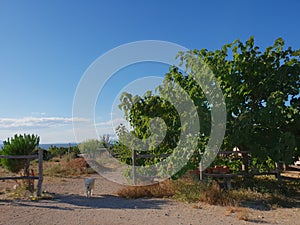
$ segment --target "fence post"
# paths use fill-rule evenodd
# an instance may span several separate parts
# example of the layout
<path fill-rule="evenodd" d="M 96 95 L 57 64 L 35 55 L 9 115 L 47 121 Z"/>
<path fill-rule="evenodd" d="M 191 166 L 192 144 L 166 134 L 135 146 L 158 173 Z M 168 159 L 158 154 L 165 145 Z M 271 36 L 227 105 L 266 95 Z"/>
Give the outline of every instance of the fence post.
<path fill-rule="evenodd" d="M 136 184 L 136 166 L 135 168 L 136 164 L 136 151 L 134 148 L 132 151 L 132 170 L 133 182 L 135 186 Z"/>
<path fill-rule="evenodd" d="M 283 169 L 283 164 L 280 162 L 275 162 L 276 177 L 278 181 L 278 186 L 281 186 L 282 185 L 282 181 L 281 172 L 283 171 L 282 167 Z"/>
<path fill-rule="evenodd" d="M 39 175 L 37 189 L 37 196 L 40 197 L 41 195 L 41 191 L 43 180 L 43 149 L 39 149 L 38 154 L 39 157 L 38 164 Z"/>
<path fill-rule="evenodd" d="M 201 182 L 203 179 L 203 168 L 202 163 L 200 160 L 199 167 L 199 176 Z"/>
<path fill-rule="evenodd" d="M 242 171 L 247 174 L 248 174 L 249 171 L 248 166 L 249 161 L 248 163 L 249 160 L 247 151 L 246 153 L 242 153 Z"/>

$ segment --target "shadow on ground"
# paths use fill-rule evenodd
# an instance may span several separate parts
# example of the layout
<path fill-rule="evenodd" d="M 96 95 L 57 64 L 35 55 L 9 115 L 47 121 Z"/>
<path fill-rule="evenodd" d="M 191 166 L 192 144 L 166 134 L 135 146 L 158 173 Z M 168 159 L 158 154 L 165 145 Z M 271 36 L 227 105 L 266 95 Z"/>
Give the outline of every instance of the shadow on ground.
<path fill-rule="evenodd" d="M 172 202 L 167 200 L 155 199 L 126 199 L 111 195 L 105 195 L 89 198 L 83 196 L 77 195 L 57 195 L 54 199 L 48 200 L 32 201 L 28 200 L 10 201 L 9 204 L 26 207 L 27 206 L 40 208 L 44 208 L 62 210 L 88 209 L 133 209 L 161 209 L 161 206 L 165 204 L 171 204 Z M 5 201 L 6 205 L 9 201 Z"/>
<path fill-rule="evenodd" d="M 261 211 L 268 211 L 278 207 L 283 208 L 300 208 L 300 202 L 298 198 L 296 197 L 292 198 L 284 199 L 273 200 L 273 202 L 267 202 L 259 200 L 255 201 L 242 201 L 238 204 L 243 207 L 250 208 Z"/>
<path fill-rule="evenodd" d="M 160 209 L 162 204 L 163 205 L 169 203 L 169 201 L 158 199 L 126 199 L 111 195 L 103 195 L 95 197 L 89 198 L 83 197 L 85 196 L 72 195 L 68 195 L 66 196 L 62 196 L 58 197 L 55 201 L 66 203 L 72 205 L 85 207 L 96 208 L 100 208 L 123 209 Z"/>

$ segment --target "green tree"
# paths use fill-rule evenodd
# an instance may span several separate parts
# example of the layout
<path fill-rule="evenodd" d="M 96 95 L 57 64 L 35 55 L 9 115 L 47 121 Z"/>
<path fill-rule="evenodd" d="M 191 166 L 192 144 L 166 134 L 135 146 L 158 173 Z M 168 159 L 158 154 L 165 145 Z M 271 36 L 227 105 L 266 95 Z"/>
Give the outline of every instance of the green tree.
<path fill-rule="evenodd" d="M 280 38 L 275 41 L 274 45 L 266 48 L 262 53 L 259 47 L 254 45 L 254 38 L 252 37 L 244 43 L 238 40 L 230 44 L 223 46 L 222 50 L 217 50 L 213 52 L 205 49 L 190 51 L 180 55 L 182 62 L 186 63 L 187 68 L 192 68 L 198 61 L 204 61 L 210 68 L 219 82 L 224 94 L 226 100 L 227 116 L 227 127 L 225 139 L 223 147 L 232 149 L 235 145 L 242 150 L 250 150 L 253 155 L 264 161 L 269 157 L 276 162 L 283 161 L 287 163 L 291 163 L 295 154 L 299 154 L 299 130 L 300 132 L 299 120 L 300 60 L 299 62 L 300 50 L 294 50 L 290 47 L 284 49 L 284 41 Z"/>
<path fill-rule="evenodd" d="M 167 126 L 166 137 L 157 148 L 153 149 L 153 153 L 172 152 L 173 147 L 177 144 L 180 132 L 185 128 L 185 124 L 179 125 L 179 119 L 172 105 L 163 97 L 178 84 L 183 88 L 192 99 L 199 115 L 200 129 L 198 139 L 198 147 L 190 161 L 194 162 L 189 166 L 196 166 L 200 159 L 199 153 L 203 152 L 210 134 L 211 125 L 211 108 L 219 106 L 211 104 L 206 97 L 204 92 L 196 80 L 203 79 L 203 69 L 200 65 L 206 64 L 213 73 L 224 94 L 226 104 L 227 116 L 226 132 L 222 149 L 232 149 L 237 146 L 240 150 L 250 150 L 253 156 L 258 158 L 261 162 L 271 159 L 276 162 L 282 161 L 289 163 L 299 154 L 300 140 L 300 83 L 299 79 L 300 71 L 300 50 L 294 50 L 290 47 L 284 49 L 284 41 L 280 38 L 276 40 L 273 46 L 268 47 L 263 51 L 253 43 L 255 38 L 251 37 L 244 43 L 239 40 L 234 41 L 233 43 L 224 45 L 220 50 L 212 51 L 205 49 L 182 52 L 177 55 L 186 69 L 186 73 L 181 73 L 177 67 L 171 67 L 165 78 L 164 83 L 158 87 L 159 97 L 149 92 L 142 97 L 138 96 L 133 96 L 129 93 L 122 93 L 120 106 L 133 129 L 128 131 L 120 126 L 119 133 L 131 133 L 143 140 L 150 135 L 151 131 L 149 122 L 151 118 L 158 117 L 162 118 Z M 212 91 L 216 81 L 211 80 L 204 91 Z"/>
<path fill-rule="evenodd" d="M 79 153 L 80 155 L 80 151 L 78 147 L 78 146 L 61 147 L 53 146 L 51 145 L 48 151 L 52 158 L 53 157 L 57 157 L 62 158 L 62 156 L 67 155 L 71 158 L 76 158 Z"/>
<path fill-rule="evenodd" d="M 49 149 L 48 150 L 48 151 L 51 155 L 53 157 L 57 157 L 61 158 L 65 153 L 64 149 L 60 147 L 60 148 L 56 146 L 52 146 L 52 144 Z"/>
<path fill-rule="evenodd" d="M 26 135 L 28 134 L 21 135 L 17 135 L 17 133 L 14 137 L 10 138 L 3 142 L 4 147 L 3 148 L 1 152 L 1 155 L 33 155 L 36 150 L 39 144 L 39 140 L 40 140 L 39 136 L 35 135 Z M 24 169 L 24 173 L 25 175 L 29 175 L 29 160 L 25 159 L 1 159 L 2 164 L 4 168 L 12 172 L 17 173 L 23 169 Z"/>

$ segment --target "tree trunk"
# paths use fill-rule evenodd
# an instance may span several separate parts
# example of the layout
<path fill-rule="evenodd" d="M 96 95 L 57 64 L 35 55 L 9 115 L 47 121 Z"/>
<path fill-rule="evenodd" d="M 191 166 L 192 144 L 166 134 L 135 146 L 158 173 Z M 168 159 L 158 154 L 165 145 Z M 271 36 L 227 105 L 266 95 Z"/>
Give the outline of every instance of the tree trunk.
<path fill-rule="evenodd" d="M 276 176 L 278 180 L 278 186 L 280 187 L 282 184 L 282 179 L 281 174 L 283 170 L 283 163 L 281 162 L 275 162 L 275 165 L 277 174 Z"/>
<path fill-rule="evenodd" d="M 27 176 L 28 178 L 27 185 L 28 183 L 28 190 L 31 192 L 35 191 L 34 190 L 32 179 L 29 178 L 30 174 L 29 168 L 30 164 L 30 160 L 27 160 L 27 161 L 25 165 L 24 172 L 24 176 Z"/>

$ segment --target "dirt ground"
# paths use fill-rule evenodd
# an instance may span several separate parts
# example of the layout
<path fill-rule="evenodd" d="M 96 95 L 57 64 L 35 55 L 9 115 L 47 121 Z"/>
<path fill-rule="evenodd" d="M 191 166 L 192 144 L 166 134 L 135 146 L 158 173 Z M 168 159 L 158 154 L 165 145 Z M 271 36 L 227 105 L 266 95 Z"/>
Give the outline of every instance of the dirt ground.
<path fill-rule="evenodd" d="M 43 186 L 43 190 L 51 193 L 55 193 L 53 199 L 35 201 L 25 200 L 5 200 L 0 196 L 0 224 L 7 225 L 12 224 L 16 225 L 27 224 L 66 224 L 70 225 L 75 224 L 107 224 L 111 225 L 124 224 L 150 224 L 188 224 L 275 224 L 300 225 L 300 208 L 284 208 L 270 209 L 253 205 L 246 208 L 241 208 L 233 210 L 228 207 L 213 206 L 202 203 L 194 204 L 187 204 L 167 199 L 140 199 L 130 200 L 117 197 L 116 193 L 122 186 L 107 180 L 98 175 L 93 175 L 96 179 L 94 194 L 92 198 L 86 199 L 84 192 L 84 178 L 45 178 Z M 0 191 L 8 185 L 12 186 L 15 181 L 8 181 L 4 182 L 0 182 Z M 248 218 L 247 222 L 241 218 Z"/>

